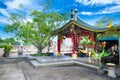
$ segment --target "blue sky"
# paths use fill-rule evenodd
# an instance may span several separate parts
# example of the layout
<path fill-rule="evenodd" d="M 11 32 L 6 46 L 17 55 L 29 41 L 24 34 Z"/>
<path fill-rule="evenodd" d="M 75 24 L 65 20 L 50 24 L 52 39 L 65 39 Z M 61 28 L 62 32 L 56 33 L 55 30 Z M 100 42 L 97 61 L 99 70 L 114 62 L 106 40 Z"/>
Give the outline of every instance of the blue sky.
<path fill-rule="evenodd" d="M 51 11 L 62 12 L 70 12 L 71 9 L 78 9 L 78 14 L 81 19 L 89 24 L 94 25 L 96 21 L 103 17 L 111 17 L 115 19 L 114 24 L 118 24 L 119 23 L 120 25 L 120 0 L 52 0 L 52 6 L 50 7 Z M 30 9 L 36 9 L 40 11 L 42 11 L 42 10 L 44 6 L 45 1 L 48 1 L 46 0 L 0 0 L 0 37 L 4 38 L 12 36 L 10 35 L 12 34 L 7 34 L 3 32 L 3 29 L 5 24 L 9 24 L 8 18 L 9 18 L 11 13 L 15 13 L 18 14 L 18 13 L 22 14 L 26 17 L 28 21 L 31 21 L 31 17 L 29 17 Z M 23 8 L 19 8 L 19 6 L 21 3 L 24 7 Z"/>

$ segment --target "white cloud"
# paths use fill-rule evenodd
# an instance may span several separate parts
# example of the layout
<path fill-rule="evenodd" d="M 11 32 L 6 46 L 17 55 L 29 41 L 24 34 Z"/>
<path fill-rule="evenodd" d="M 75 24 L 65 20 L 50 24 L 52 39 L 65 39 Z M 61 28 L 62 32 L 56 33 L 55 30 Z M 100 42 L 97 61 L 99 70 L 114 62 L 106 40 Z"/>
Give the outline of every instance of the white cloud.
<path fill-rule="evenodd" d="M 120 0 L 75 0 L 75 1 L 85 5 L 101 5 L 114 4 L 120 4 Z"/>
<path fill-rule="evenodd" d="M 104 14 L 108 14 L 116 12 L 120 12 L 120 0 L 75 0 L 75 1 L 85 5 L 96 5 L 96 6 L 100 5 L 98 6 L 102 5 L 106 5 L 110 4 L 113 6 L 111 7 L 107 7 L 103 9 L 98 11 L 99 12 L 91 12 L 85 11 L 80 13 L 80 14 L 87 15 L 91 15 Z M 114 4 L 116 5 L 113 5 Z"/>
<path fill-rule="evenodd" d="M 85 11 L 80 13 L 80 14 L 87 15 L 93 15 L 104 14 L 108 14 L 118 12 L 120 12 L 120 5 L 118 5 L 116 6 L 110 7 L 100 10 L 97 12 L 89 12 Z"/>
<path fill-rule="evenodd" d="M 94 13 L 90 12 L 81 12 L 81 14 L 86 15 L 92 15 Z"/>
<path fill-rule="evenodd" d="M 112 7 L 106 8 L 98 12 L 97 14 L 107 14 L 116 12 L 120 12 L 120 5 L 116 6 L 114 6 Z"/>
<path fill-rule="evenodd" d="M 0 23 L 5 24 L 10 24 L 10 22 L 9 21 L 5 19 L 1 19 L 0 22 Z"/>
<path fill-rule="evenodd" d="M 9 0 L 4 3 L 7 7 L 8 8 L 2 9 L 0 7 L 0 13 L 5 16 L 7 17 L 4 17 L 4 20 L 2 16 L 2 18 L 0 18 L 0 23 L 4 23 L 2 24 L 7 23 L 9 22 L 6 20 L 8 18 L 9 18 L 11 13 L 19 14 L 17 13 L 25 15 L 26 19 L 28 18 L 28 20 L 31 21 L 28 17 L 29 13 L 30 13 L 30 9 L 42 10 L 42 6 L 40 6 L 38 2 L 33 0 Z M 23 8 L 18 7 L 20 6 L 21 3 L 23 6 Z"/>
<path fill-rule="evenodd" d="M 95 24 L 96 20 L 92 19 L 93 20 L 84 20 L 85 22 L 91 25 L 95 26 Z"/>
<path fill-rule="evenodd" d="M 32 9 L 36 9 L 39 10 L 43 7 L 41 6 L 40 6 L 38 1 L 36 0 L 37 1 L 33 0 L 15 0 L 11 1 L 8 1 L 5 3 L 8 8 L 8 9 L 15 10 L 15 9 L 25 11 Z M 21 4 L 23 8 L 20 8 L 20 6 Z"/>
<path fill-rule="evenodd" d="M 1 16 L 0 17 L 0 25 L 1 23 L 4 24 L 10 24 L 10 21 L 9 23 L 8 18 Z"/>
<path fill-rule="evenodd" d="M 0 9 L 0 13 L 7 17 L 11 16 L 10 15 L 7 11 L 6 9 Z"/>
<path fill-rule="evenodd" d="M 12 0 L 14 1 L 9 1 L 5 3 L 9 8 L 15 9 L 19 9 L 19 5 L 22 4 L 23 5 L 27 5 L 31 4 L 31 2 L 30 4 L 31 0 Z"/>
<path fill-rule="evenodd" d="M 0 31 L 0 37 L 3 39 L 13 37 L 13 35 L 9 33 L 5 33 L 4 31 Z"/>
<path fill-rule="evenodd" d="M 5 16 L 8 17 L 10 17 L 10 13 L 17 13 L 16 9 L 17 10 L 21 10 L 22 9 L 18 6 L 21 5 L 19 4 L 26 5 L 30 4 L 30 0 L 15 0 L 9 1 L 9 0 L 4 3 L 7 7 L 8 8 L 2 9 L 0 7 L 0 13 Z"/>
<path fill-rule="evenodd" d="M 96 22 L 97 21 L 101 19 L 102 17 L 103 16 L 98 16 L 100 17 L 96 17 L 87 19 L 86 18 L 82 20 L 85 22 L 91 25 L 95 26 Z"/>

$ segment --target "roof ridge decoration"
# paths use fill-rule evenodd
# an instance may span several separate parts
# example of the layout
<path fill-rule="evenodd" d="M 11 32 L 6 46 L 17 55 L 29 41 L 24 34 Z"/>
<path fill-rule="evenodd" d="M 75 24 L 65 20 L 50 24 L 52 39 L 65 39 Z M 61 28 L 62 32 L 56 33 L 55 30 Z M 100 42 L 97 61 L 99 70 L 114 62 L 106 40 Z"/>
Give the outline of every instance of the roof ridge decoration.
<path fill-rule="evenodd" d="M 71 20 L 77 20 L 78 12 L 78 10 L 76 9 L 72 10 L 74 9 L 71 9 Z"/>
<path fill-rule="evenodd" d="M 107 30 L 106 29 L 106 27 L 103 28 L 102 26 L 102 28 L 91 25 L 85 22 L 78 16 L 77 15 L 77 20 L 73 20 L 81 26 L 79 27 L 83 27 L 82 28 L 92 31 L 96 31 L 99 32 Z"/>
<path fill-rule="evenodd" d="M 107 28 L 105 27 L 103 28 L 102 26 L 102 28 L 95 26 L 89 24 L 85 22 L 78 16 L 78 12 L 76 8 L 75 10 L 71 9 L 71 19 L 65 24 L 60 28 L 56 30 L 57 32 L 58 33 L 65 29 L 71 25 L 73 24 L 81 28 L 94 32 L 102 32 L 106 31 Z"/>

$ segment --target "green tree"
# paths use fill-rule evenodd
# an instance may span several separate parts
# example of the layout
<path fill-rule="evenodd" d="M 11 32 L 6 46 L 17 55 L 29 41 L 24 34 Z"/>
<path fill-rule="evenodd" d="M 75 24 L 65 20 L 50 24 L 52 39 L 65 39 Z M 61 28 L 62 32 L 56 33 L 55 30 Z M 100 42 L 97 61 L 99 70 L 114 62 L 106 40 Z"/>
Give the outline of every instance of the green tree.
<path fill-rule="evenodd" d="M 1 43 L 0 48 L 4 48 L 4 52 L 3 56 L 6 57 L 8 56 L 10 51 L 12 48 L 12 46 L 8 44 L 2 44 Z"/>
<path fill-rule="evenodd" d="M 3 40 L 4 43 L 11 44 L 18 44 L 20 42 L 17 42 L 14 38 L 10 37 L 12 38 L 7 38 Z"/>
<path fill-rule="evenodd" d="M 16 41 L 13 37 L 2 39 L 0 36 L 0 43 L 3 44 L 3 43 L 15 45 L 13 44 L 20 44 L 20 42 Z"/>
<path fill-rule="evenodd" d="M 99 20 L 95 22 L 97 23 L 95 25 L 99 27 L 105 27 L 111 22 L 116 19 L 112 18 L 113 17 L 103 17 Z"/>
<path fill-rule="evenodd" d="M 63 14 L 59 14 L 55 12 L 49 12 L 49 13 L 37 11 L 38 10 L 33 10 L 30 15 L 31 17 L 32 15 L 32 22 L 26 21 L 26 20 L 23 16 L 19 15 L 20 16 L 13 15 L 12 14 L 10 19 L 9 20 L 13 23 L 9 25 L 6 25 L 4 29 L 6 33 L 7 32 L 13 33 L 13 34 L 18 40 L 22 40 L 22 41 L 31 43 L 37 47 L 38 49 L 38 53 L 41 53 L 43 48 L 45 48 L 48 44 L 50 40 L 51 35 L 52 37 L 51 33 L 56 29 L 59 27 L 60 27 L 61 23 L 63 24 L 64 21 L 65 23 L 65 19 Z"/>
<path fill-rule="evenodd" d="M 3 40 L 0 36 L 0 43 L 4 42 L 3 41 Z"/>
<path fill-rule="evenodd" d="M 107 29 L 104 35 L 105 36 L 111 36 L 116 37 L 120 37 L 120 24 L 116 24 L 118 25 L 113 25 L 112 27 Z"/>
<path fill-rule="evenodd" d="M 98 34 L 97 38 L 98 36 L 98 38 L 107 37 L 109 36 L 120 37 L 120 30 L 119 32 L 120 28 L 120 24 L 115 25 L 117 24 L 112 24 L 112 21 L 116 19 L 114 19 L 109 17 L 107 18 L 101 18 L 100 20 L 96 21 L 96 26 L 101 27 L 107 28 L 106 29 L 106 31 L 102 34 Z"/>
<path fill-rule="evenodd" d="M 10 20 L 12 24 L 10 25 L 6 25 L 5 29 L 4 27 L 5 32 L 9 32 L 14 34 L 13 35 L 17 38 L 17 40 L 26 42 L 30 43 L 34 45 L 38 48 L 38 53 L 41 53 L 43 48 L 47 46 L 50 46 L 50 37 L 54 36 L 50 33 L 55 33 L 54 30 L 58 28 L 66 22 L 68 16 L 67 16 L 68 14 L 63 13 L 59 14 L 55 12 L 51 12 L 50 8 L 52 4 L 52 0 L 46 0 L 48 1 L 43 1 L 43 4 L 39 4 L 41 7 L 41 5 L 43 6 L 43 10 L 41 12 L 36 10 L 31 10 L 30 18 L 31 16 L 32 18 L 32 22 L 27 21 L 25 17 L 21 15 L 17 16 L 12 14 L 9 20 Z M 23 5 L 21 4 L 18 6 L 21 8 L 23 8 Z"/>

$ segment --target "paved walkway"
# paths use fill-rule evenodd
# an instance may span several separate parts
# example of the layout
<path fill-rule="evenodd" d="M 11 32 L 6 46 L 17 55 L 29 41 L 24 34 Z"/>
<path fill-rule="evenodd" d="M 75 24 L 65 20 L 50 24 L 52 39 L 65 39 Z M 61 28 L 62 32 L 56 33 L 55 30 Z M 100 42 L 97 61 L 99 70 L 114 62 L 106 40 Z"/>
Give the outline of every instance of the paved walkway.
<path fill-rule="evenodd" d="M 0 59 L 0 80 L 120 80 L 120 78 L 112 79 L 108 77 L 105 75 L 101 74 L 101 75 L 97 72 L 93 70 L 86 68 L 78 66 L 69 66 L 65 65 L 67 66 L 46 67 L 36 68 L 36 69 L 32 67 L 30 63 L 27 60 L 23 59 Z"/>
<path fill-rule="evenodd" d="M 9 59 L 0 59 L 0 80 L 25 80 L 24 75 L 21 68 L 20 69 L 18 62 L 21 60 L 10 60 L 9 62 Z"/>

